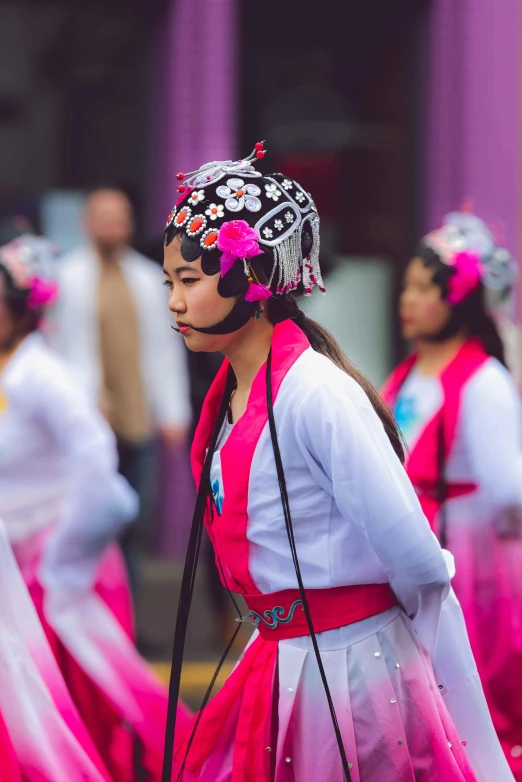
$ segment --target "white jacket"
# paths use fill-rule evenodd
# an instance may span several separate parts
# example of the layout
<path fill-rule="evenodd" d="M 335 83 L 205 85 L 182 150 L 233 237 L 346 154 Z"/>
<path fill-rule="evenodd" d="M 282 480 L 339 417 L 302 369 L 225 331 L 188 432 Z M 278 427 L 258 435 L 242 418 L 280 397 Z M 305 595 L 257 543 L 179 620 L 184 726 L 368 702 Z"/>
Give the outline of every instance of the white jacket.
<path fill-rule="evenodd" d="M 191 415 L 187 363 L 182 342 L 171 329 L 172 322 L 167 307 L 167 297 L 162 288 L 162 276 L 160 268 L 153 262 L 129 248 L 122 262 L 123 273 L 136 303 L 139 330 L 141 371 L 147 403 L 156 425 L 188 425 Z M 53 345 L 71 364 L 93 398 L 99 398 L 102 374 L 99 347 L 97 305 L 97 292 L 100 263 L 92 247 L 82 247 L 65 256 L 60 263 L 58 277 L 60 295 L 56 310 L 56 326 Z"/>

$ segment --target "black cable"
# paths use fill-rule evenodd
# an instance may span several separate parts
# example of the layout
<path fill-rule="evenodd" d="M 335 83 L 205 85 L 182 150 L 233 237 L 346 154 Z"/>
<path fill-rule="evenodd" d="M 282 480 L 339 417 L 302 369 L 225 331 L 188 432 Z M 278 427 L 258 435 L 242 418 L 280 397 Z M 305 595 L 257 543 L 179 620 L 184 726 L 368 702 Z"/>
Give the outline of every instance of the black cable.
<path fill-rule="evenodd" d="M 208 702 L 212 693 L 215 683 L 223 665 L 226 660 L 240 630 L 242 624 L 238 623 L 237 627 L 227 645 L 217 666 L 201 704 L 187 747 L 176 782 L 182 782 L 182 777 L 187 759 L 198 727 L 202 716 L 202 713 Z M 216 552 L 217 559 L 223 583 L 224 583 L 230 598 L 237 612 L 239 621 L 242 619 L 241 611 L 228 585 L 220 559 Z M 211 507 L 211 516 L 213 521 L 213 504 L 212 502 Z"/>
<path fill-rule="evenodd" d="M 205 694 L 188 742 L 187 747 L 176 782 L 182 782 L 182 777 L 185 769 L 185 765 L 200 721 L 204 710 L 209 700 L 217 678 L 233 644 L 239 632 L 241 626 L 239 623 L 220 660 Z"/>
<path fill-rule="evenodd" d="M 178 606 L 172 656 L 172 663 L 169 686 L 169 694 L 162 773 L 162 782 L 171 782 L 176 720 L 186 633 L 194 587 L 197 565 L 201 544 L 204 514 L 210 489 L 210 474 L 212 458 L 228 407 L 230 396 L 235 379 L 232 372 L 229 372 L 223 397 L 206 456 L 198 490 L 185 562 Z"/>
<path fill-rule="evenodd" d="M 351 776 L 340 729 L 323 664 L 318 646 L 302 577 L 297 553 L 284 471 L 278 442 L 273 409 L 273 397 L 271 371 L 272 355 L 271 350 L 267 359 L 266 379 L 266 390 L 269 425 L 284 515 L 286 528 L 300 593 L 307 624 L 330 712 L 337 741 L 346 782 L 351 782 Z"/>

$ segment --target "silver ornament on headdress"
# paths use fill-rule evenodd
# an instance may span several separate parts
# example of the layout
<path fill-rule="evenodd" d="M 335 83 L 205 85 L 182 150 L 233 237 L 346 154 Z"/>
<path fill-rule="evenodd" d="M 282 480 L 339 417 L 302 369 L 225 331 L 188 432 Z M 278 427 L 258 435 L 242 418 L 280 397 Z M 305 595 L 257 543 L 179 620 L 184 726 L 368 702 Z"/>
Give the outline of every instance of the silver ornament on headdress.
<path fill-rule="evenodd" d="M 483 263 L 483 273 L 482 278 L 485 286 L 495 293 L 499 294 L 501 298 L 505 297 L 512 289 L 517 278 L 517 266 L 515 261 L 511 254 L 507 249 L 500 247 L 495 247 L 491 254 Z"/>
<path fill-rule="evenodd" d="M 261 172 L 256 171 L 252 163 L 256 156 L 256 149 L 248 157 L 235 161 L 212 161 L 205 164 L 196 171 L 184 175 L 183 179 L 183 183 L 186 187 L 196 189 L 211 186 L 227 175 L 231 176 L 256 178 L 262 176 Z"/>
<path fill-rule="evenodd" d="M 36 277 L 45 280 L 53 280 L 55 276 L 55 263 L 60 253 L 60 248 L 54 243 L 43 237 L 28 234 L 24 234 L 3 245 L 0 249 L 0 264 L 8 271 L 17 287 L 24 288 L 29 288 Z"/>
<path fill-rule="evenodd" d="M 268 285 L 270 288 L 277 273 L 276 294 L 280 294 L 296 288 L 302 281 L 305 296 L 311 295 L 313 286 L 317 285 L 321 292 L 325 291 L 319 264 L 320 242 L 320 221 L 313 199 L 294 181 L 285 178 L 282 184 L 272 177 L 266 177 L 270 187 L 277 188 L 279 203 L 259 220 L 255 226 L 260 236 L 260 244 L 272 247 L 274 262 Z M 310 249 L 306 257 L 302 257 L 302 235 L 306 223 L 310 224 L 312 237 Z"/>

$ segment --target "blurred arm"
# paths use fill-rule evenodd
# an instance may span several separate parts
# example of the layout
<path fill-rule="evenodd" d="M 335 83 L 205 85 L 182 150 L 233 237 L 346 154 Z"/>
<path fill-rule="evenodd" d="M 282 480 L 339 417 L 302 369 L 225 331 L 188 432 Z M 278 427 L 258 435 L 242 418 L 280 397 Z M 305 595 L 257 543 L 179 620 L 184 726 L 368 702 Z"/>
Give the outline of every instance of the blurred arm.
<path fill-rule="evenodd" d="M 42 579 L 46 586 L 57 586 L 87 590 L 92 584 L 98 562 L 108 544 L 117 537 L 122 527 L 138 513 L 138 501 L 136 495 L 117 470 L 117 455 L 114 437 L 109 427 L 101 415 L 90 403 L 74 382 L 64 366 L 58 360 L 49 365 L 41 368 L 32 403 L 34 413 L 50 430 L 60 445 L 67 462 L 67 478 L 66 497 L 61 516 L 47 544 L 42 563 Z"/>
<path fill-rule="evenodd" d="M 299 411 L 300 430 L 302 434 L 302 445 L 327 477 L 332 495 L 346 521 L 364 530 L 398 599 L 410 617 L 429 652 L 434 653 L 441 605 L 449 587 L 449 574 L 441 549 L 426 520 L 412 486 L 386 435 L 383 427 L 364 392 L 350 377 L 340 377 L 335 386 L 323 384 L 306 395 Z"/>
<path fill-rule="evenodd" d="M 464 391 L 461 416 L 461 430 L 474 478 L 484 492 L 493 507 L 500 509 L 522 504 L 522 448 L 520 400 L 514 383 L 510 375 L 503 368 L 490 361 L 470 382 Z"/>

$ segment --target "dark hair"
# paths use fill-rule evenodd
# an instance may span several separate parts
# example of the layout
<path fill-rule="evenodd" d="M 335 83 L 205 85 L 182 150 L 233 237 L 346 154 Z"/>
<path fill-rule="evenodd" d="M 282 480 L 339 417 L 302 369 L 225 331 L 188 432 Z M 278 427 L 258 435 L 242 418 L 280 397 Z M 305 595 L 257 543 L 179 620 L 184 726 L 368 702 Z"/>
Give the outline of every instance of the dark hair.
<path fill-rule="evenodd" d="M 435 337 L 436 341 L 441 342 L 446 340 L 463 330 L 467 337 L 479 339 L 487 354 L 497 359 L 506 367 L 504 346 L 494 321 L 487 311 L 485 303 L 485 288 L 481 282 L 478 287 L 473 291 L 460 303 L 452 307 L 451 314 L 449 321 Z M 431 248 L 421 244 L 414 256 L 421 259 L 425 267 L 434 270 L 432 279 L 434 283 L 440 287 L 442 299 L 446 299 L 449 292 L 449 282 L 455 272 L 453 268 L 442 261 L 439 255 Z"/>
<path fill-rule="evenodd" d="M 307 317 L 299 307 L 295 295 L 287 293 L 283 295 L 271 297 L 268 301 L 268 314 L 272 323 L 277 323 L 287 319 L 293 319 L 309 340 L 312 348 L 317 352 L 329 358 L 333 363 L 357 382 L 369 398 L 373 408 L 380 419 L 393 448 L 401 462 L 404 462 L 404 449 L 400 434 L 390 411 L 374 387 L 364 374 L 354 367 L 345 355 L 333 336 L 328 330 L 312 319 Z"/>
<path fill-rule="evenodd" d="M 39 324 L 40 316 L 37 312 L 33 312 L 28 306 L 30 291 L 22 289 L 16 286 L 11 275 L 5 267 L 0 264 L 0 276 L 4 283 L 4 299 L 9 313 L 15 325 L 15 336 L 19 336 L 27 334 L 37 330 Z"/>

